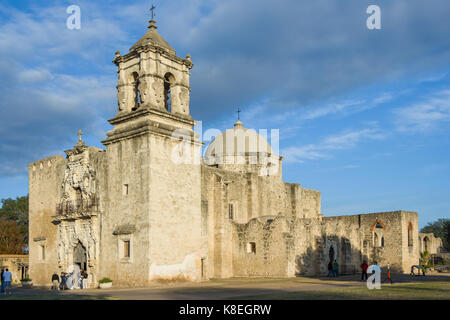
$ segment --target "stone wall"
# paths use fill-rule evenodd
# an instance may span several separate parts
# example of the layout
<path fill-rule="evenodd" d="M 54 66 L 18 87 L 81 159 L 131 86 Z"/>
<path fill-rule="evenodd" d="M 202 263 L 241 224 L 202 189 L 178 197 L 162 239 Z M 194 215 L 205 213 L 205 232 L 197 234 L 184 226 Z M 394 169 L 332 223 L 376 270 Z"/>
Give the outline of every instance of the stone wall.
<path fill-rule="evenodd" d="M 419 246 L 419 253 L 423 253 L 423 252 L 427 251 L 431 254 L 437 254 L 445 251 L 442 240 L 441 238 L 436 238 L 433 233 L 419 233 L 418 248 Z"/>
<path fill-rule="evenodd" d="M 58 229 L 57 225 L 53 224 L 53 218 L 56 214 L 56 209 L 59 202 L 61 191 L 61 185 L 63 178 L 66 165 L 66 160 L 60 156 L 54 156 L 29 164 L 29 258 L 30 268 L 29 273 L 35 285 L 48 285 L 51 281 L 51 277 L 53 273 L 58 271 Z"/>
<path fill-rule="evenodd" d="M 12 277 L 12 284 L 20 284 L 20 280 L 28 276 L 29 260 L 28 255 L 16 255 L 0 254 L 0 270 L 4 270 L 8 269 L 11 273 Z"/>

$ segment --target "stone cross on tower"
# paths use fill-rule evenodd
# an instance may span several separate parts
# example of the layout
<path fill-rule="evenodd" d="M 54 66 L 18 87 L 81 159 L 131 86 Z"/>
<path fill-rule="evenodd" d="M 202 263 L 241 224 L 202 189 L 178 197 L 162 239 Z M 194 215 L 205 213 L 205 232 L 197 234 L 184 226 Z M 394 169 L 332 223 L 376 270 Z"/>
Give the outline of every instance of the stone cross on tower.
<path fill-rule="evenodd" d="M 156 8 L 153 4 L 151 8 L 152 9 L 150 9 L 152 17 L 152 20 L 154 20 L 154 11 Z"/>
<path fill-rule="evenodd" d="M 78 133 L 78 141 L 81 142 L 82 142 L 82 134 L 83 134 L 82 130 L 79 130 Z"/>

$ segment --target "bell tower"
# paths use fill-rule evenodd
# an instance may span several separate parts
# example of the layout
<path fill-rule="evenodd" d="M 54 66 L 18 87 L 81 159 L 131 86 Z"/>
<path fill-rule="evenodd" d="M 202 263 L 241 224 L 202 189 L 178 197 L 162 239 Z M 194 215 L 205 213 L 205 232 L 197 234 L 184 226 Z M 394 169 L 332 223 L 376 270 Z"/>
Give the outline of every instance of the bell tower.
<path fill-rule="evenodd" d="M 122 56 L 118 51 L 113 62 L 118 66 L 118 117 L 142 110 L 154 110 L 184 119 L 191 120 L 189 108 L 190 84 L 189 85 L 190 70 L 194 66 L 189 55 L 184 59 L 177 57 L 175 51 L 160 35 L 157 30 L 156 22 L 151 20 L 146 34 L 131 48 L 129 53 Z"/>
<path fill-rule="evenodd" d="M 184 59 L 177 56 L 175 50 L 158 34 L 156 22 L 152 19 L 145 35 L 124 56 L 117 52 L 114 61 L 118 68 L 118 106 L 116 115 L 108 121 L 115 127 L 107 135 L 107 139 L 102 142 L 106 147 L 107 166 L 106 173 L 105 214 L 102 219 L 102 241 L 110 241 L 109 246 L 118 248 L 118 263 L 113 272 L 142 274 L 148 280 L 171 277 L 180 278 L 179 274 L 167 275 L 167 266 L 187 264 L 182 276 L 194 281 L 199 279 L 201 272 L 198 267 L 202 258 L 201 247 L 201 144 L 193 130 L 194 122 L 190 114 L 189 104 L 190 90 L 190 70 L 193 64 L 189 55 Z M 106 261 L 112 257 L 102 257 Z M 109 273 L 104 269 L 105 277 Z M 127 255 L 122 257 L 124 251 Z"/>

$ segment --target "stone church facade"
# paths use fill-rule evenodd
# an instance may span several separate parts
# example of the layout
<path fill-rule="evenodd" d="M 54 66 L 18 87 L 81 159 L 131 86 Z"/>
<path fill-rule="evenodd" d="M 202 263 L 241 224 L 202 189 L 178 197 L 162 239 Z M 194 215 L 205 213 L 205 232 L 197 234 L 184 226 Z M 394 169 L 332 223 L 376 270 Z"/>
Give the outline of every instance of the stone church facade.
<path fill-rule="evenodd" d="M 239 121 L 230 129 L 217 136 L 201 157 L 202 143 L 193 129 L 195 123 L 189 110 L 191 57 L 179 58 L 175 51 L 159 34 L 152 19 L 147 33 L 124 56 L 117 52 L 114 62 L 118 67 L 118 113 L 109 121 L 114 127 L 103 142 L 105 150 L 85 145 L 80 132 L 76 145 L 65 152 L 66 157 L 54 156 L 29 164 L 30 221 L 30 275 L 35 285 L 48 285 L 54 272 L 68 271 L 75 264 L 88 271 L 90 286 L 94 287 L 102 277 L 109 277 L 116 285 L 141 286 L 156 280 L 177 280 L 200 281 L 212 278 L 243 277 L 294 277 L 300 275 L 325 275 L 329 260 L 338 260 L 341 274 L 358 272 L 362 260 L 377 261 L 383 268 L 389 264 L 394 271 L 406 272 L 419 261 L 418 215 L 414 212 L 400 211 L 324 218 L 321 211 L 321 193 L 282 181 L 282 157 L 275 154 L 265 137 L 247 128 Z"/>

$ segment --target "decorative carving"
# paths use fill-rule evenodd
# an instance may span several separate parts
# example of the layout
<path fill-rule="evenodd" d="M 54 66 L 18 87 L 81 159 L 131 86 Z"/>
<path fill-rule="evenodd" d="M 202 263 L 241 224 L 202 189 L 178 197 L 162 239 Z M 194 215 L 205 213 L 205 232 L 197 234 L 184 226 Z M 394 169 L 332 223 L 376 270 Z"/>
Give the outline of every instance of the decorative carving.
<path fill-rule="evenodd" d="M 80 130 L 79 135 L 79 139 L 73 150 L 66 151 L 68 160 L 61 188 L 62 188 L 62 194 L 61 201 L 57 206 L 57 214 L 60 216 L 74 217 L 79 216 L 89 216 L 96 212 L 97 207 L 97 203 L 95 195 L 96 185 L 96 173 L 89 162 L 89 153 L 85 152 L 88 148 L 82 140 L 81 137 L 82 132 Z"/>

